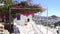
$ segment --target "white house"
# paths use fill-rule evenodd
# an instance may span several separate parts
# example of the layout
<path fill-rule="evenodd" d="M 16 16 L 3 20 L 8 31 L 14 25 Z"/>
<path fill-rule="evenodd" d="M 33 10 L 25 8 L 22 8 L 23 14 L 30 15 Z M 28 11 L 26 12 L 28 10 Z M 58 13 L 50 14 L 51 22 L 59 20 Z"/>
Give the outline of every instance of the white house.
<path fill-rule="evenodd" d="M 4 6 L 4 2 L 2 1 L 0 1 L 0 6 Z"/>
<path fill-rule="evenodd" d="M 14 22 L 14 25 L 15 27 L 14 27 L 15 34 L 18 32 L 18 29 L 20 34 L 43 34 L 38 29 L 34 21 L 32 20 L 32 15 L 26 16 L 21 14 L 21 15 L 16 17 L 13 22 Z M 16 29 L 17 28 L 17 30 Z M 16 31 L 17 31 L 17 32 Z"/>

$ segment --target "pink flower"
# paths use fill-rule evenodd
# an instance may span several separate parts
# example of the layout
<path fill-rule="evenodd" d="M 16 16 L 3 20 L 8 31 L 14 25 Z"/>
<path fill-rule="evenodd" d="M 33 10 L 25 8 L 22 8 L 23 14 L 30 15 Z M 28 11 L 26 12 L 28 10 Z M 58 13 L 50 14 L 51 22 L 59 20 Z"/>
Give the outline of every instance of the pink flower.
<path fill-rule="evenodd" d="M 30 11 L 26 13 L 25 16 L 34 15 L 34 12 L 32 11 Z"/>

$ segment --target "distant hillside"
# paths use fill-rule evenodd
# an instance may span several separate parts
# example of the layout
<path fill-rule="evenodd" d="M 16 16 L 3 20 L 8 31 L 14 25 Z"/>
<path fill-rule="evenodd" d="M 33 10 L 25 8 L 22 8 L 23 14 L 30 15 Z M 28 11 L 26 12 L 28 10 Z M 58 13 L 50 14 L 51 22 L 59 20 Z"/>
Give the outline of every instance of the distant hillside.
<path fill-rule="evenodd" d="M 47 17 L 41 16 L 37 16 L 36 14 L 33 18 L 33 19 L 37 24 L 44 23 L 53 24 L 57 22 L 60 22 L 60 17 L 53 15 L 54 16 L 49 16 L 47 20 Z"/>

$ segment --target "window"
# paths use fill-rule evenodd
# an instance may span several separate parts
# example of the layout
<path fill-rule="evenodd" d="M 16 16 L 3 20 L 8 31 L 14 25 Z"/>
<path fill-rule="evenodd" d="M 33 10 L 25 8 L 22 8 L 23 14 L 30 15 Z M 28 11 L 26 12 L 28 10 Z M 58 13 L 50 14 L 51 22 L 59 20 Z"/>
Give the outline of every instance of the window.
<path fill-rule="evenodd" d="M 18 15 L 17 18 L 17 20 L 20 20 L 20 15 Z"/>
<path fill-rule="evenodd" d="M 30 20 L 28 17 L 27 21 L 29 22 Z"/>

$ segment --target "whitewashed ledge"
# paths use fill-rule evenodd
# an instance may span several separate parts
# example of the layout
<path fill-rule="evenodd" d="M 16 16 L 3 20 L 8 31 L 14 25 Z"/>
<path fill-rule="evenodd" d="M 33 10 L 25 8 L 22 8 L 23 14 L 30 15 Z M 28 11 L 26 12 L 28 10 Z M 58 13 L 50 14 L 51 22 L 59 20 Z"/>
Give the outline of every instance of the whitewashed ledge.
<path fill-rule="evenodd" d="M 4 30 L 4 34 L 9 34 L 8 30 Z"/>

